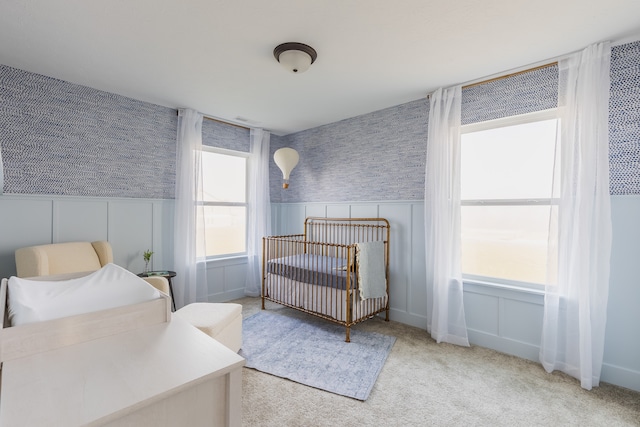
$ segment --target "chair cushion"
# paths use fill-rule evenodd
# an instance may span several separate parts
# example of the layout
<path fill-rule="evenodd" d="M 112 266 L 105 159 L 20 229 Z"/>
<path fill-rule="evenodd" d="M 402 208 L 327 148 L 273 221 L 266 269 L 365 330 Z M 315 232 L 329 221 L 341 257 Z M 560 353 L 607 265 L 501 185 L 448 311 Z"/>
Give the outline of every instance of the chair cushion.
<path fill-rule="evenodd" d="M 242 316 L 242 305 L 233 303 L 194 303 L 186 305 L 174 313 L 179 316 L 208 335 L 214 338 L 230 323 L 235 319 Z"/>

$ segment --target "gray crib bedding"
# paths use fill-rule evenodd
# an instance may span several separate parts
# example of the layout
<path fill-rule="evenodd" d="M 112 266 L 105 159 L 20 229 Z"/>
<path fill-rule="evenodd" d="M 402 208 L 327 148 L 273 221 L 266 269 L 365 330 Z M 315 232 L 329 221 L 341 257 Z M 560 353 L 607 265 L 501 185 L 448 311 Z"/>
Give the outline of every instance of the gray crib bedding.
<path fill-rule="evenodd" d="M 286 257 L 274 259 L 267 261 L 267 272 L 283 276 L 296 281 L 319 285 L 343 290 L 346 288 L 347 268 L 347 259 L 320 255 L 306 254 L 299 254 Z M 356 289 L 356 275 L 351 272 L 351 288 Z"/>

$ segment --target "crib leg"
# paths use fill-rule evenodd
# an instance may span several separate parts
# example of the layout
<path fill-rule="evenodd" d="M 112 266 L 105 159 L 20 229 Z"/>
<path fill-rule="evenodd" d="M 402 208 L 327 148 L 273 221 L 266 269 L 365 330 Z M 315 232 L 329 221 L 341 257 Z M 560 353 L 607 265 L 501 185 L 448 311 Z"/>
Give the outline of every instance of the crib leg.
<path fill-rule="evenodd" d="M 265 299 L 263 295 L 261 298 L 262 302 L 261 306 L 262 310 L 265 310 Z"/>
<path fill-rule="evenodd" d="M 350 341 L 350 328 L 348 325 L 346 328 L 346 337 L 345 342 L 349 343 Z"/>
<path fill-rule="evenodd" d="M 387 321 L 391 320 L 389 318 L 389 311 L 390 311 L 388 307 L 386 310 L 385 321 L 389 322 Z"/>

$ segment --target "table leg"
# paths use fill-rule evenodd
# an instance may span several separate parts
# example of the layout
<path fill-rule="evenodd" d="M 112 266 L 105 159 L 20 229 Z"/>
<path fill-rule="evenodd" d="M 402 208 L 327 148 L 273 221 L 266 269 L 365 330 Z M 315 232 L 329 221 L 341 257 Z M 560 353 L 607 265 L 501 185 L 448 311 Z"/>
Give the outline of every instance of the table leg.
<path fill-rule="evenodd" d="M 171 277 L 167 277 L 169 287 L 170 291 L 170 295 L 172 304 L 172 311 L 176 311 L 175 301 L 174 296 L 174 294 L 172 286 L 172 282 Z"/>

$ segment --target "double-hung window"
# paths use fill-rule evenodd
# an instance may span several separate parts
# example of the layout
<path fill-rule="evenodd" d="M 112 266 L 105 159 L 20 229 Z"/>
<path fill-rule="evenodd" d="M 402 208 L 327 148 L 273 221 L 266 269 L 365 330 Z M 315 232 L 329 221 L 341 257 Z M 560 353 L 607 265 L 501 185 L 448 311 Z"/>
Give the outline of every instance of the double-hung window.
<path fill-rule="evenodd" d="M 205 253 L 206 257 L 220 257 L 240 255 L 246 254 L 247 225 L 247 169 L 248 153 L 214 149 L 206 147 L 202 150 L 203 186 L 204 198 L 203 202 L 205 242 L 206 246 Z"/>
<path fill-rule="evenodd" d="M 550 222 L 557 211 L 558 200 L 553 198 L 552 191 L 556 158 L 556 138 L 558 122 L 555 109 L 535 113 L 463 126 L 461 140 L 461 206 L 462 272 L 465 279 L 512 285 L 546 284 L 548 274 L 553 274 L 553 263 L 549 263 L 550 251 L 554 251 L 553 236 L 550 240 Z"/>

